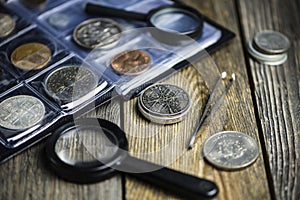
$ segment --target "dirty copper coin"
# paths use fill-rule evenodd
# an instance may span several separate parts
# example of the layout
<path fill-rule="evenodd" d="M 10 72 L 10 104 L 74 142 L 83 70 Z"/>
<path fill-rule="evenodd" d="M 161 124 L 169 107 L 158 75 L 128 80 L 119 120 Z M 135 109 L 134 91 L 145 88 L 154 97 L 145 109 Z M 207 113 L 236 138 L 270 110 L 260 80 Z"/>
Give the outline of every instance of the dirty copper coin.
<path fill-rule="evenodd" d="M 40 69 L 47 65 L 51 59 L 52 54 L 50 48 L 45 45 L 41 43 L 31 42 L 33 43 L 27 43 L 20 46 L 15 49 L 12 53 L 10 57 L 13 64 L 15 66 L 23 70 L 29 71 L 30 70 L 35 70 Z"/>
<path fill-rule="evenodd" d="M 150 67 L 151 63 L 151 58 L 149 54 L 144 51 L 140 50 L 128 50 L 120 53 L 114 56 L 111 60 L 111 66 L 117 73 L 121 74 L 132 75 L 136 75 L 140 74 L 144 72 Z"/>
<path fill-rule="evenodd" d="M 203 149 L 203 153 L 205 158 L 213 165 L 219 168 L 230 170 L 238 169 L 246 167 L 253 163 L 257 158 L 259 154 L 258 144 L 254 139 L 247 135 L 243 133 L 232 131 L 223 131 L 225 132 L 220 132 L 212 136 L 205 141 Z"/>
<path fill-rule="evenodd" d="M 163 124 L 169 124 L 176 123 L 182 120 L 187 114 L 190 109 L 191 105 L 191 101 L 189 96 L 187 92 L 181 88 L 177 86 L 169 84 L 157 84 L 147 88 L 143 91 L 139 97 L 138 102 L 138 107 L 141 113 L 148 119 L 153 122 Z"/>
<path fill-rule="evenodd" d="M 55 99 L 65 103 L 67 102 L 71 102 L 80 98 L 88 93 L 96 87 L 98 82 L 95 74 L 89 69 L 85 67 L 81 66 L 71 65 L 67 65 L 69 66 L 64 66 L 57 69 L 52 72 L 46 77 L 44 85 L 45 85 L 45 90 L 48 94 Z"/>
<path fill-rule="evenodd" d="M 73 34 L 73 38 L 76 43 L 81 46 L 85 48 L 92 49 L 110 48 L 116 45 L 118 42 L 121 36 L 121 29 L 119 25 L 115 22 L 111 20 L 103 19 L 95 18 L 97 19 L 90 19 L 85 21 L 81 23 L 74 29 Z"/>
<path fill-rule="evenodd" d="M 15 22 L 13 18 L 9 15 L 8 14 L 0 13 L 0 38 L 3 37 L 5 37 L 9 35 L 15 28 Z"/>
<path fill-rule="evenodd" d="M 45 107 L 43 103 L 37 98 L 32 96 L 26 95 L 17 95 L 19 96 L 14 96 L 9 98 L 5 100 L 0 103 L 0 126 L 4 127 L 4 128 L 17 130 L 26 129 L 31 127 L 39 123 L 43 120 L 45 113 Z"/>
<path fill-rule="evenodd" d="M 286 36 L 279 32 L 275 31 L 268 30 L 266 31 L 258 32 L 254 37 L 253 41 L 254 47 L 258 50 L 267 54 L 281 54 L 287 52 L 290 46 L 291 45 L 289 40 Z"/>

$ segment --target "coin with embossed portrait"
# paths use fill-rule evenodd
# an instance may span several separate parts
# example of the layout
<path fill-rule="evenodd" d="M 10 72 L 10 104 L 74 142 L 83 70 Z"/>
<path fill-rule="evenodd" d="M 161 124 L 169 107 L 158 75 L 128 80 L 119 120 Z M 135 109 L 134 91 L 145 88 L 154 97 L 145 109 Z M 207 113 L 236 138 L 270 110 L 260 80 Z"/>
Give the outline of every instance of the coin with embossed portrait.
<path fill-rule="evenodd" d="M 9 129 L 20 130 L 29 128 L 39 123 L 43 120 L 45 113 L 45 107 L 43 103 L 37 98 L 29 95 L 17 95 L 19 96 L 14 96 L 7 99 L 6 99 L 0 103 L 0 126 Z"/>
<path fill-rule="evenodd" d="M 226 131 L 215 134 L 206 140 L 203 147 L 203 154 L 207 161 L 213 165 L 217 167 L 222 169 L 231 170 L 243 168 L 248 166 L 254 162 L 257 158 L 259 154 L 259 150 L 257 142 L 251 137 L 243 133 L 234 131 Z"/>
<path fill-rule="evenodd" d="M 20 46 L 15 49 L 12 53 L 10 57 L 12 64 L 17 67 L 23 70 L 29 71 L 30 70 L 37 70 L 42 68 L 48 64 L 51 59 L 52 54 L 50 48 L 42 43 L 33 42 L 31 43 L 27 43 Z"/>
<path fill-rule="evenodd" d="M 161 124 L 169 124 L 176 123 L 184 119 L 191 107 L 191 101 L 189 96 L 187 92 L 183 89 L 177 86 L 169 84 L 157 84 L 149 87 L 144 90 L 139 97 L 138 102 L 138 107 L 140 112 L 148 119 L 153 122 Z"/>
<path fill-rule="evenodd" d="M 144 51 L 140 50 L 126 50 L 114 56 L 111 60 L 111 66 L 116 72 L 120 74 L 131 75 L 136 75 L 140 74 L 144 72 L 150 67 L 151 63 L 151 58 L 149 54 Z"/>
<path fill-rule="evenodd" d="M 15 22 L 13 18 L 9 15 L 8 14 L 0 13 L 0 38 L 3 37 L 5 37 L 9 35 L 15 28 Z"/>
<path fill-rule="evenodd" d="M 113 47 L 119 42 L 121 35 L 121 31 L 122 31 L 118 23 L 114 21 L 105 19 L 95 18 L 94 19 L 90 19 L 85 21 L 81 23 L 74 29 L 73 34 L 73 38 L 76 43 L 82 47 L 90 49 L 96 49 L 109 48 Z"/>
<path fill-rule="evenodd" d="M 49 96 L 53 97 L 53 98 L 62 102 L 71 102 L 78 99 L 93 90 L 97 85 L 98 81 L 96 76 L 94 72 L 87 68 L 79 65 L 67 65 L 62 67 L 58 68 L 50 73 L 46 78 L 44 82 L 45 90 Z"/>

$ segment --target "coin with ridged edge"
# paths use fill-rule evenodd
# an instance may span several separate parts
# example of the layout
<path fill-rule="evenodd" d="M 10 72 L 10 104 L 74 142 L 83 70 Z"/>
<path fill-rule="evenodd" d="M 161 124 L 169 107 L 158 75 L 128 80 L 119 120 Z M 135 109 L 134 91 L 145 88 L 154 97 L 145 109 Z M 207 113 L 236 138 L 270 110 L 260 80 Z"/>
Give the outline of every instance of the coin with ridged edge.
<path fill-rule="evenodd" d="M 267 54 L 281 54 L 287 52 L 291 45 L 289 40 L 286 36 L 281 33 L 276 31 L 267 30 L 265 31 L 259 32 L 255 34 L 253 41 L 253 46 L 258 50 Z"/>
<path fill-rule="evenodd" d="M 65 103 L 66 102 L 71 102 L 78 99 L 93 90 L 97 85 L 98 81 L 97 77 L 93 71 L 85 67 L 78 65 L 67 65 L 62 67 L 58 68 L 50 73 L 46 78 L 44 82 L 45 90 L 47 94 L 55 99 Z"/>
<path fill-rule="evenodd" d="M 73 38 L 74 40 L 79 46 L 90 49 L 94 49 L 110 48 L 114 47 L 119 41 L 121 36 L 121 31 L 122 31 L 118 23 L 114 21 L 105 19 L 96 18 L 94 19 L 90 19 L 85 21 L 81 23 L 74 29 L 73 34 Z"/>
<path fill-rule="evenodd" d="M 143 73 L 150 67 L 151 63 L 151 58 L 149 54 L 144 51 L 140 50 L 126 50 L 114 56 L 111 60 L 111 66 L 116 72 L 120 74 L 131 75 L 138 75 Z"/>
<path fill-rule="evenodd" d="M 0 13 L 0 38 L 3 37 L 5 37 L 9 35 L 15 28 L 15 22 L 13 18 L 9 15 L 8 14 Z"/>
<path fill-rule="evenodd" d="M 234 131 L 224 131 L 213 135 L 206 140 L 203 146 L 203 154 L 207 161 L 218 168 L 229 170 L 233 170 L 247 167 L 254 162 L 257 158 L 259 154 L 259 150 L 257 142 L 251 137 L 243 133 Z"/>
<path fill-rule="evenodd" d="M 15 49 L 12 53 L 10 57 L 13 65 L 21 69 L 26 71 L 33 70 L 37 70 L 42 68 L 48 64 L 51 59 L 52 54 L 51 51 L 48 46 L 45 45 L 41 43 L 33 42 L 31 43 L 27 43 L 20 46 Z"/>
<path fill-rule="evenodd" d="M 6 99 L 0 103 L 0 126 L 1 126 L 8 129 L 19 130 L 26 129 L 38 124 L 39 123 L 43 120 L 45 113 L 45 107 L 43 103 L 38 98 L 28 95 L 17 95 L 19 96 L 14 96 L 7 99 Z"/>
<path fill-rule="evenodd" d="M 183 89 L 177 86 L 169 84 L 157 84 L 149 87 L 144 90 L 139 97 L 138 102 L 138 107 L 141 113 L 148 119 L 153 122 L 161 124 L 169 124 L 176 123 L 184 119 L 191 107 L 191 101 L 189 96 L 187 92 Z"/>
<path fill-rule="evenodd" d="M 269 65 L 280 65 L 286 62 L 288 55 L 287 57 L 287 53 L 279 54 L 265 54 L 260 52 L 253 47 L 253 43 L 251 40 L 248 44 L 248 51 L 253 58 L 254 58 L 261 63 Z"/>

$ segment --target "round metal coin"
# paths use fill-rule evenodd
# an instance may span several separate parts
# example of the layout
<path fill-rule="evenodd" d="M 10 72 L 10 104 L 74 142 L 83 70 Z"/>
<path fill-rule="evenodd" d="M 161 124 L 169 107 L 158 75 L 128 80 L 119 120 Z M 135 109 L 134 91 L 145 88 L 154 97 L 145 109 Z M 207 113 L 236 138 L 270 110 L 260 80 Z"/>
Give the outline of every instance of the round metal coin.
<path fill-rule="evenodd" d="M 138 102 L 138 107 L 141 113 L 148 119 L 153 122 L 163 124 L 170 124 L 178 122 L 182 120 L 186 115 L 190 109 L 191 103 L 189 96 L 187 92 L 181 88 L 177 86 L 168 84 L 156 84 L 145 89 L 139 97 Z"/>
<path fill-rule="evenodd" d="M 13 65 L 23 70 L 35 70 L 40 69 L 47 65 L 51 59 L 52 54 L 50 48 L 45 45 L 40 43 L 36 43 L 34 42 L 32 43 L 27 43 L 20 46 L 15 49 L 12 53 L 10 57 L 11 57 L 11 61 Z"/>
<path fill-rule="evenodd" d="M 254 40 L 254 46 L 260 51 L 269 54 L 281 54 L 287 52 L 287 51 L 291 45 L 289 40 L 286 36 L 281 33 L 275 31 L 271 31 L 267 30 L 269 31 L 258 32 L 255 36 L 253 42 Z"/>
<path fill-rule="evenodd" d="M 121 36 L 121 29 L 119 25 L 115 22 L 110 20 L 106 20 L 97 18 L 95 19 L 90 19 L 85 21 L 81 23 L 74 29 L 73 36 L 74 41 L 79 45 L 85 48 L 92 49 L 110 48 L 116 45 L 118 42 Z"/>
<path fill-rule="evenodd" d="M 131 75 L 136 75 L 140 74 L 144 72 L 150 67 L 151 63 L 151 58 L 149 54 L 144 51 L 140 50 L 128 50 L 120 53 L 115 56 L 111 59 L 111 66 L 116 72 L 120 74 Z"/>
<path fill-rule="evenodd" d="M 48 18 L 48 21 L 51 25 L 55 27 L 62 28 L 66 27 L 70 22 L 71 20 L 69 15 L 61 13 L 57 13 L 52 15 Z"/>
<path fill-rule="evenodd" d="M 205 141 L 203 148 L 203 152 L 204 156 L 210 163 L 219 168 L 230 170 L 239 169 L 248 166 L 254 162 L 257 158 L 259 154 L 258 144 L 254 139 L 247 135 L 243 133 L 232 131 L 223 131 L 225 132 L 220 132 L 212 136 Z"/>
<path fill-rule="evenodd" d="M 0 39 L 1 37 L 5 37 L 7 36 L 14 30 L 15 26 L 15 22 L 13 18 L 9 15 L 8 14 L 0 13 Z"/>
<path fill-rule="evenodd" d="M 30 128 L 31 127 L 39 123 L 43 120 L 45 113 L 45 108 L 43 103 L 37 98 L 32 96 L 26 95 L 17 95 L 19 96 L 14 96 L 9 98 L 5 100 L 0 103 L 0 126 L 4 127 L 4 128 L 17 130 Z"/>
<path fill-rule="evenodd" d="M 45 82 L 45 91 L 52 97 L 57 100 L 64 102 L 71 102 L 80 98 L 88 93 L 96 87 L 98 82 L 96 75 L 90 69 L 80 66 L 72 65 L 64 66 L 57 69 L 52 72 L 46 77 Z"/>
<path fill-rule="evenodd" d="M 254 58 L 261 63 L 271 65 L 280 65 L 287 61 L 287 53 L 279 54 L 275 54 L 271 55 L 262 53 L 256 50 L 253 46 L 253 42 L 251 40 L 248 44 L 248 51 L 253 58 Z"/>

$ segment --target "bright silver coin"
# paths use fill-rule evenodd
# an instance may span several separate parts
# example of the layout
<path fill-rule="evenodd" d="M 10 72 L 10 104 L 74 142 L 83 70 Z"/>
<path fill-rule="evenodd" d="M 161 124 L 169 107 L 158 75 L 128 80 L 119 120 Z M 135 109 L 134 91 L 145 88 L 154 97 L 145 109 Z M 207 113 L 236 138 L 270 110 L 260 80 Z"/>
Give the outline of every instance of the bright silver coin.
<path fill-rule="evenodd" d="M 191 103 L 189 96 L 187 92 L 181 88 L 177 86 L 168 84 L 156 84 L 145 89 L 140 96 L 138 102 L 138 107 L 141 113 L 148 119 L 153 122 L 163 124 L 169 124 L 178 122 L 182 120 L 186 115 L 190 109 Z"/>
<path fill-rule="evenodd" d="M 13 18 L 9 15 L 8 14 L 0 13 L 0 38 L 3 37 L 5 37 L 9 35 L 15 28 L 15 22 Z"/>
<path fill-rule="evenodd" d="M 14 96 L 9 98 L 5 100 L 0 103 L 0 126 L 4 127 L 4 128 L 17 130 L 26 129 L 31 127 L 39 123 L 43 120 L 45 113 L 45 107 L 43 103 L 37 98 L 32 96 L 26 95 L 17 95 L 19 96 Z"/>
<path fill-rule="evenodd" d="M 50 73 L 46 78 L 44 82 L 45 82 L 45 89 L 46 93 L 55 99 L 60 101 L 64 103 L 74 101 L 85 95 L 91 91 L 97 86 L 98 82 L 97 77 L 93 71 L 85 67 L 78 65 L 68 65 L 58 68 Z"/>
<path fill-rule="evenodd" d="M 243 133 L 232 131 L 223 131 L 225 132 L 220 132 L 212 136 L 205 141 L 203 148 L 203 153 L 205 158 L 213 165 L 219 168 L 230 170 L 238 169 L 246 167 L 253 163 L 257 158 L 259 154 L 259 150 L 257 142 L 249 136 Z"/>
<path fill-rule="evenodd" d="M 255 46 L 259 51 L 269 54 L 281 54 L 287 52 L 291 45 L 289 40 L 286 36 L 279 32 L 267 30 L 267 31 L 258 32 L 255 36 L 253 42 Z"/>
<path fill-rule="evenodd" d="M 74 29 L 73 36 L 74 41 L 79 45 L 85 48 L 92 49 L 110 48 L 116 45 L 118 42 L 121 36 L 121 29 L 119 25 L 115 22 L 111 20 L 101 19 L 97 18 L 95 19 L 90 19 L 85 21 L 80 24 Z"/>
<path fill-rule="evenodd" d="M 249 41 L 248 46 L 248 51 L 253 58 L 254 58 L 261 63 L 269 65 L 280 65 L 286 62 L 288 55 L 287 57 L 287 53 L 279 54 L 275 54 L 271 55 L 262 53 L 256 50 L 253 46 L 253 42 L 251 41 Z"/>

